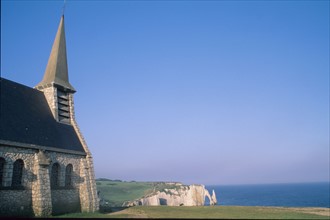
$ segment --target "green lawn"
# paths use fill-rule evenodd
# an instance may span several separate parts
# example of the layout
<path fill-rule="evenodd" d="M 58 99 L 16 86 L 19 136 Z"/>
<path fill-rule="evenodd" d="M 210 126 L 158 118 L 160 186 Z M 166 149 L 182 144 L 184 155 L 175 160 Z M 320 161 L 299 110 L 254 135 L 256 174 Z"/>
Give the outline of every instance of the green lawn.
<path fill-rule="evenodd" d="M 103 214 L 99 213 L 80 213 L 57 216 L 55 217 L 78 218 L 187 218 L 185 219 L 199 218 L 233 219 L 305 219 L 330 219 L 329 215 L 330 209 L 328 208 L 291 208 L 269 207 L 254 207 L 232 206 L 219 206 L 187 207 L 154 206 L 138 206 L 125 209 L 121 211 Z M 313 214 L 311 213 L 320 213 L 318 214 Z"/>

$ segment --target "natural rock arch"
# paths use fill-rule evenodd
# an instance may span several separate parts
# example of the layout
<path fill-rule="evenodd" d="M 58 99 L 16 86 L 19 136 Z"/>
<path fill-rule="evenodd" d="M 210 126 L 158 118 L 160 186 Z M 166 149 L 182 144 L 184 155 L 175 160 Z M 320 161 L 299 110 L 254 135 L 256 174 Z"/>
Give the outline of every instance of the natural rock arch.
<path fill-rule="evenodd" d="M 212 192 L 212 197 L 210 194 L 207 189 L 206 191 L 205 189 L 205 198 L 208 198 L 210 202 L 210 205 L 216 205 L 217 202 L 214 190 Z"/>

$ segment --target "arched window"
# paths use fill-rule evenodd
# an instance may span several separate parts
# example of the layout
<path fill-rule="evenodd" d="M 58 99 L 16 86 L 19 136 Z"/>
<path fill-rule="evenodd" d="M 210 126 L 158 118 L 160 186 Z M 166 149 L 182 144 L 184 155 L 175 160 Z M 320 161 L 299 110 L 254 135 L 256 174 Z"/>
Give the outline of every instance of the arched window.
<path fill-rule="evenodd" d="M 60 184 L 59 183 L 60 177 L 59 179 L 60 175 L 60 165 L 58 163 L 54 163 L 52 166 L 51 171 L 51 187 L 54 188 L 59 187 Z"/>
<path fill-rule="evenodd" d="M 2 185 L 4 173 L 4 171 L 5 159 L 1 157 L 0 157 L 0 188 Z"/>
<path fill-rule="evenodd" d="M 21 186 L 22 184 L 22 180 L 24 164 L 23 160 L 19 159 L 15 161 L 13 165 L 13 169 L 12 182 L 12 186 Z"/>
<path fill-rule="evenodd" d="M 72 164 L 68 164 L 66 167 L 65 180 L 65 186 L 68 187 L 72 186 L 72 174 L 73 168 Z"/>

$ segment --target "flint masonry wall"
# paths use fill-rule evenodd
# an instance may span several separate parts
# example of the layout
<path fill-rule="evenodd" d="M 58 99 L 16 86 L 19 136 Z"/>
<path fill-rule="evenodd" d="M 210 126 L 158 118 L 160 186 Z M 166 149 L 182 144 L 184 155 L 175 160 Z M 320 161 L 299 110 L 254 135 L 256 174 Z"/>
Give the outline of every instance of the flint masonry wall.
<path fill-rule="evenodd" d="M 52 190 L 51 192 L 53 215 L 72 212 L 79 212 L 81 211 L 81 207 L 79 195 L 79 190 L 77 189 L 61 189 L 57 190 Z"/>
<path fill-rule="evenodd" d="M 0 190 L 0 216 L 23 216 L 30 217 L 34 216 L 33 210 L 32 207 L 32 190 Z"/>
<path fill-rule="evenodd" d="M 81 185 L 81 191 L 87 193 L 83 194 L 81 192 L 81 203 L 82 203 L 81 207 L 83 212 L 94 212 L 99 210 L 99 199 L 97 195 L 97 191 L 95 178 L 93 158 L 91 153 L 83 136 L 76 121 L 75 116 L 75 112 L 73 94 L 69 94 L 69 104 L 70 112 L 71 124 L 74 128 L 83 147 L 86 153 L 86 160 L 81 160 L 80 176 L 86 180 L 85 185 Z"/>
<path fill-rule="evenodd" d="M 92 193 L 88 191 L 89 187 L 83 187 L 89 184 L 88 177 L 79 175 L 87 169 L 81 167 L 82 162 L 87 163 L 86 156 L 67 153 L 49 151 L 45 150 L 45 156 L 51 160 L 50 164 L 41 166 L 38 159 L 39 150 L 17 147 L 0 145 L 0 157 L 5 159 L 3 179 L 0 185 L 0 216 L 47 216 L 51 214 L 57 214 L 73 212 L 78 212 L 87 208 L 80 201 Z M 19 159 L 23 160 L 24 164 L 21 187 L 15 188 L 12 186 L 13 166 L 14 162 Z M 55 189 L 51 189 L 50 184 L 50 179 L 51 167 L 55 162 L 60 165 L 59 182 L 59 186 Z M 71 176 L 72 185 L 69 187 L 65 187 L 65 169 L 68 164 L 72 164 L 73 170 Z M 86 189 L 83 191 L 79 190 L 82 188 Z"/>

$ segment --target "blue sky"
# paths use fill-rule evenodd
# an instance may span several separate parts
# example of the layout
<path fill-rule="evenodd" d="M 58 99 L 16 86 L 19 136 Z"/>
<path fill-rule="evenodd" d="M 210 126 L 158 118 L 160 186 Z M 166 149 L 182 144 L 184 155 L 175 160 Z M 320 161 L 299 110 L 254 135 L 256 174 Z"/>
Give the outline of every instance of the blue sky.
<path fill-rule="evenodd" d="M 272 183 L 329 181 L 329 1 L 66 1 L 65 23 L 70 83 L 76 88 L 75 101 L 76 118 L 94 157 L 96 176 L 114 179 L 145 181 L 180 181 L 185 183 L 218 184 Z M 60 19 L 63 1 L 1 1 L 1 76 L 32 87 L 41 81 Z"/>

